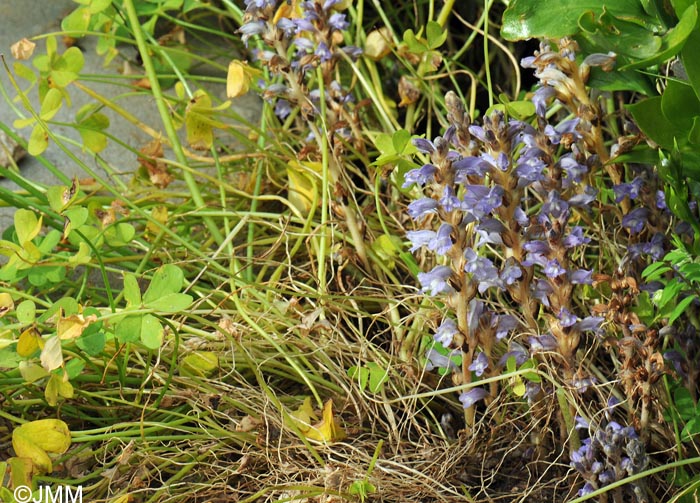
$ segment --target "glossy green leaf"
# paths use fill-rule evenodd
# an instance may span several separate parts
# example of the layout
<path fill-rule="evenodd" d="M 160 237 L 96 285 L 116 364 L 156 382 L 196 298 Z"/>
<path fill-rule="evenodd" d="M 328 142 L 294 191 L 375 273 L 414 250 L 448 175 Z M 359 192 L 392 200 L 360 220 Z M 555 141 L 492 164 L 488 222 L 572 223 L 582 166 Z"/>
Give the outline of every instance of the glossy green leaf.
<path fill-rule="evenodd" d="M 618 57 L 622 56 L 628 59 L 632 58 L 636 59 L 653 57 L 662 48 L 662 38 L 646 28 L 634 22 L 619 18 L 605 9 L 600 15 L 596 15 L 592 12 L 585 12 L 579 20 L 579 25 L 582 30 L 586 43 L 583 48 L 584 52 L 588 51 L 592 52 L 597 51 L 605 52 L 612 51 L 616 53 Z"/>
<path fill-rule="evenodd" d="M 611 14 L 627 21 L 644 26 L 650 24 L 651 20 L 637 0 L 619 0 L 615 2 L 609 2 L 590 0 L 556 0 L 552 1 L 522 0 L 513 0 L 503 14 L 501 34 L 505 39 L 512 41 L 534 38 L 543 38 L 556 39 L 576 33 L 579 29 L 578 20 L 585 12 L 591 12 L 598 16 L 602 13 L 604 8 Z"/>
<path fill-rule="evenodd" d="M 686 442 L 691 441 L 694 436 L 700 434 L 700 415 L 698 415 L 689 420 L 686 424 L 681 433 L 681 441 Z"/>
<path fill-rule="evenodd" d="M 18 320 L 20 324 L 25 325 L 29 325 L 34 323 L 36 314 L 36 307 L 35 303 L 31 300 L 23 300 L 16 308 L 16 315 Z"/>
<path fill-rule="evenodd" d="M 692 145 L 700 145 L 700 115 L 699 115 L 692 118 L 692 122 L 688 134 L 688 142 Z"/>
<path fill-rule="evenodd" d="M 171 294 L 166 294 L 148 302 L 144 302 L 144 306 L 159 312 L 170 313 L 177 313 L 183 311 L 192 304 L 193 299 L 191 295 L 180 293 L 169 293 Z"/>
<path fill-rule="evenodd" d="M 392 137 L 392 141 L 393 151 L 398 154 L 402 154 L 407 145 L 410 141 L 411 135 L 407 130 L 401 129 L 395 132 Z"/>
<path fill-rule="evenodd" d="M 686 138 L 693 124 L 694 117 L 700 115 L 700 102 L 697 98 L 691 86 L 675 80 L 669 80 L 662 96 L 661 107 L 664 117 L 675 124 L 678 129 L 687 133 L 681 138 L 679 138 L 679 143 Z"/>
<path fill-rule="evenodd" d="M 37 80 L 37 76 L 35 72 L 25 65 L 18 61 L 13 63 L 13 68 L 15 75 L 30 82 L 31 83 L 35 83 Z"/>
<path fill-rule="evenodd" d="M 662 112 L 662 97 L 658 96 L 645 99 L 638 103 L 626 106 L 641 130 L 652 140 L 657 144 L 668 149 L 672 149 L 675 143 L 674 139 L 682 139 L 687 136 L 687 132 L 680 127 L 674 122 L 666 118 Z"/>
<path fill-rule="evenodd" d="M 92 0 L 89 4 L 89 9 L 92 14 L 96 14 L 105 10 L 111 6 L 113 0 Z"/>
<path fill-rule="evenodd" d="M 35 238 L 41 230 L 42 222 L 42 217 L 37 218 L 36 214 L 33 211 L 22 208 L 15 211 L 14 219 L 15 231 L 17 234 L 18 241 L 21 246 Z"/>
<path fill-rule="evenodd" d="M 697 407 L 688 389 L 684 387 L 679 387 L 674 391 L 673 398 L 673 403 L 682 419 L 686 421 L 697 415 Z"/>
<path fill-rule="evenodd" d="M 104 349 L 106 340 L 104 332 L 99 330 L 91 333 L 84 333 L 76 340 L 76 344 L 81 350 L 86 352 L 90 356 L 98 356 Z"/>
<path fill-rule="evenodd" d="M 147 305 L 166 295 L 179 292 L 183 286 L 184 280 L 184 275 L 181 269 L 175 265 L 171 264 L 167 264 L 159 268 L 154 275 L 152 280 L 143 297 L 143 303 Z"/>
<path fill-rule="evenodd" d="M 144 345 L 146 347 L 150 349 L 158 349 L 162 344 L 164 334 L 164 330 L 159 320 L 154 315 L 146 314 L 141 319 L 141 331 L 140 335 L 141 341 Z"/>
<path fill-rule="evenodd" d="M 123 286 L 123 294 L 127 304 L 127 307 L 137 307 L 141 305 L 141 294 L 137 279 L 133 274 L 129 273 L 125 273 L 124 277 Z"/>
<path fill-rule="evenodd" d="M 407 46 L 410 52 L 417 54 L 421 54 L 429 49 L 425 44 L 418 40 L 413 30 L 409 29 L 404 32 L 403 37 L 403 41 Z"/>
<path fill-rule="evenodd" d="M 688 296 L 679 301 L 677 305 L 672 310 L 668 317 L 668 325 L 672 325 L 681 314 L 683 314 L 688 307 L 693 301 L 697 300 L 698 297 L 693 295 L 688 295 Z"/>
<path fill-rule="evenodd" d="M 41 125 L 35 125 L 31 132 L 27 147 L 28 153 L 33 156 L 38 156 L 42 154 L 48 147 L 48 134 Z"/>
<path fill-rule="evenodd" d="M 379 393 L 382 389 L 384 385 L 389 379 L 389 371 L 383 368 L 375 362 L 368 362 L 366 365 L 369 371 L 369 390 L 373 393 Z"/>
<path fill-rule="evenodd" d="M 83 141 L 83 146 L 94 153 L 102 151 L 107 145 L 107 136 L 102 132 L 110 126 L 109 118 L 104 114 L 97 112 L 98 107 L 89 104 L 82 107 L 76 115 L 77 127 Z"/>
<path fill-rule="evenodd" d="M 629 70 L 649 67 L 667 61 L 680 52 L 692 32 L 696 31 L 698 16 L 698 10 L 697 5 L 693 5 L 686 9 L 680 17 L 678 24 L 667 32 L 661 39 L 661 44 L 659 49 L 654 55 L 627 65 L 621 66 L 619 70 Z"/>
<path fill-rule="evenodd" d="M 128 316 L 117 322 L 115 329 L 115 336 L 120 343 L 127 343 L 136 342 L 141 339 L 141 332 L 142 316 Z"/>
<path fill-rule="evenodd" d="M 118 222 L 112 225 L 111 225 L 104 230 L 104 236 L 107 243 L 111 246 L 118 247 L 125 246 L 131 242 L 135 235 L 135 229 L 133 225 L 125 222 Z"/>
<path fill-rule="evenodd" d="M 590 71 L 590 75 L 587 83 L 590 87 L 606 91 L 630 91 L 637 92 L 646 96 L 655 96 L 657 92 L 649 76 L 636 71 L 611 71 L 607 72 L 598 67 L 593 67 Z"/>
<path fill-rule="evenodd" d="M 698 30 L 694 30 L 689 36 L 685 46 L 681 52 L 681 60 L 690 83 L 692 86 L 697 98 L 700 99 L 700 52 L 697 47 L 700 47 L 700 29 Z"/>
<path fill-rule="evenodd" d="M 447 31 L 438 23 L 434 21 L 429 21 L 426 27 L 426 36 L 429 49 L 436 49 L 443 45 L 447 38 Z"/>
<path fill-rule="evenodd" d="M 368 368 L 364 367 L 355 366 L 351 366 L 347 371 L 349 377 L 354 380 L 358 384 L 360 391 L 364 391 L 366 388 L 369 380 L 370 372 Z"/>
<path fill-rule="evenodd" d="M 47 199 L 52 210 L 61 213 L 74 201 L 77 196 L 79 187 L 76 180 L 71 187 L 65 186 L 52 186 L 47 191 Z"/>
<path fill-rule="evenodd" d="M 90 23 L 91 15 L 90 9 L 86 7 L 78 7 L 64 18 L 61 22 L 61 28 L 63 31 L 70 32 L 72 36 L 79 36 L 88 29 Z"/>

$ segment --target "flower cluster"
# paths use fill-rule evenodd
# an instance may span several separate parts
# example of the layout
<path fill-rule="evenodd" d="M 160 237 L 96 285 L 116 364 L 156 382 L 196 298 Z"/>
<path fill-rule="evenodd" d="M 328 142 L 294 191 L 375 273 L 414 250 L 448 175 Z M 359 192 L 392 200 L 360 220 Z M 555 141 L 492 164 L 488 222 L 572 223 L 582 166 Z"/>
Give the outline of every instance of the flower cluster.
<path fill-rule="evenodd" d="M 431 160 L 406 174 L 404 187 L 419 186 L 423 195 L 408 206 L 408 213 L 419 228 L 407 233 L 412 252 L 424 248 L 436 254 L 438 264 L 431 271 L 418 274 L 422 292 L 432 296 L 443 295 L 454 316 L 445 318 L 435 334 L 435 340 L 446 347 L 461 349 L 464 354 L 462 382 L 470 382 L 472 372 L 478 377 L 497 370 L 500 364 L 493 359 L 492 349 L 510 332 L 523 323 L 527 332 L 537 334 L 528 339 L 530 352 L 555 352 L 567 369 L 574 369 L 574 355 L 582 333 L 599 331 L 603 318 L 591 316 L 578 316 L 571 299 L 575 285 L 592 284 L 592 271 L 582 268 L 571 258 L 575 250 L 591 241 L 582 227 L 573 223 L 575 213 L 586 215 L 598 192 L 586 182 L 586 175 L 597 158 L 586 154 L 577 118 L 554 125 L 548 124 L 541 109 L 537 128 L 523 121 L 509 120 L 498 110 L 485 118 L 482 125 L 472 125 L 455 93 L 448 93 L 446 100 L 450 125 L 444 135 L 433 140 L 415 139 L 414 146 Z M 492 312 L 484 301 L 492 294 L 510 299 L 509 306 L 521 306 L 520 317 Z M 473 387 L 459 398 L 467 408 L 490 393 Z M 539 314 L 542 308 L 551 313 L 543 324 Z"/>
<path fill-rule="evenodd" d="M 297 106 L 305 118 L 313 118 L 319 114 L 319 102 L 322 87 L 329 112 L 333 115 L 329 118 L 332 125 L 340 120 L 341 108 L 353 98 L 336 79 L 334 68 L 344 53 L 352 58 L 356 58 L 362 53 L 357 47 L 344 45 L 343 31 L 350 26 L 345 13 L 341 12 L 345 3 L 338 0 L 313 0 L 289 3 L 276 0 L 246 0 L 246 11 L 243 24 L 239 30 L 246 45 L 250 44 L 250 38 L 258 35 L 264 44 L 253 51 L 260 65 L 267 67 L 273 80 L 269 83 L 262 83 L 264 98 L 275 102 L 274 109 L 277 116 L 285 120 Z M 317 68 L 321 70 L 321 82 L 317 78 Z"/>
<path fill-rule="evenodd" d="M 579 496 L 583 496 L 593 491 L 634 474 L 639 473 L 645 469 L 649 461 L 645 451 L 645 447 L 633 427 L 629 426 L 624 427 L 614 421 L 609 421 L 605 427 L 595 430 L 589 438 L 584 439 L 580 448 L 571 455 L 571 466 L 581 474 L 586 482 L 579 492 Z M 630 484 L 631 491 L 636 501 L 646 501 L 643 488 L 640 484 Z M 590 426 L 586 420 L 577 417 L 577 428 L 588 430 Z"/>

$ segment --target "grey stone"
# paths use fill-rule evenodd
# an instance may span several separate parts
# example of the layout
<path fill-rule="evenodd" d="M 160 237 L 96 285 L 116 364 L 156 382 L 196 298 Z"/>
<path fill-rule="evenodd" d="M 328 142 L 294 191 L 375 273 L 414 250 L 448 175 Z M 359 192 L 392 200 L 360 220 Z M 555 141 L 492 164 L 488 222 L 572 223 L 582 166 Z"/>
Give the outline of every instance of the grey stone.
<path fill-rule="evenodd" d="M 51 141 L 43 157 L 60 175 L 53 173 L 37 159 L 27 155 L 19 164 L 23 176 L 40 185 L 50 186 L 59 182 L 59 176 L 63 175 L 64 179 L 92 177 L 105 178 L 106 174 L 101 168 L 100 160 L 110 166 L 125 179 L 129 178 L 138 167 L 135 153 L 153 138 L 115 112 L 105 108 L 100 111 L 108 116 L 110 121 L 109 133 L 126 144 L 128 148 L 110 140 L 106 149 L 99 153 L 99 158 L 90 152 L 82 151 L 79 133 L 70 126 L 52 125 L 52 131 L 63 139 L 60 146 Z M 89 37 L 78 41 L 86 60 L 81 74 L 86 76 L 81 82 L 94 91 L 110 98 L 144 124 L 166 136 L 153 96 L 146 93 L 136 95 L 123 85 L 124 60 L 118 56 L 105 69 L 103 58 L 95 53 L 96 40 Z M 11 69 L 15 59 L 10 54 L 10 46 L 18 40 L 60 30 L 60 19 L 79 5 L 69 0 L 0 0 L 0 50 Z M 69 108 L 65 104 L 53 120 L 69 124 L 74 122 L 75 113 L 85 104 L 98 102 L 71 84 L 68 88 L 72 102 Z M 261 101 L 250 93 L 233 101 L 233 110 L 245 121 L 258 122 Z M 17 116 L 14 106 L 26 117 L 31 115 L 18 103 L 11 104 L 0 98 L 0 121 L 11 128 Z M 214 97 L 225 100 L 225 88 L 223 84 L 207 82 L 201 86 Z M 5 71 L 0 71 L 0 83 L 12 99 L 17 95 Z M 12 208 L 1 208 L 0 213 L 0 232 L 11 223 Z M 136 50 L 132 47 L 119 47 L 129 59 L 136 60 Z M 25 140 L 29 137 L 31 126 L 21 129 L 12 128 Z M 37 45 L 35 54 L 45 51 L 45 39 L 34 39 Z M 29 94 L 33 106 L 38 109 L 38 94 L 35 87 Z M 226 77 L 207 68 L 202 73 L 219 77 Z M 59 54 L 65 51 L 61 38 L 57 36 Z M 8 180 L 0 180 L 0 184 L 13 189 L 13 184 Z M 236 141 L 222 133 L 227 144 L 234 145 Z M 28 87 L 27 81 L 17 80 L 21 88 Z M 136 72 L 142 72 L 141 67 L 132 66 Z M 226 65 L 229 61 L 222 61 L 220 56 L 218 62 Z M 31 67 L 30 60 L 23 63 Z M 180 134 L 184 139 L 184 127 Z"/>

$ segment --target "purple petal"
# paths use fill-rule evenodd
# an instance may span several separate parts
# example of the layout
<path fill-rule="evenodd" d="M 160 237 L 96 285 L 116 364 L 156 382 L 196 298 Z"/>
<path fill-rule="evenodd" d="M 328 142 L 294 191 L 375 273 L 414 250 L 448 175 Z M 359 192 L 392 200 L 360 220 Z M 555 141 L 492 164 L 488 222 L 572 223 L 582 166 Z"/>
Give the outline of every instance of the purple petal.
<path fill-rule="evenodd" d="M 478 388 L 473 388 L 465 392 L 463 392 L 459 395 L 459 399 L 465 409 L 471 407 L 478 401 L 483 399 L 490 394 L 482 388 Z"/>

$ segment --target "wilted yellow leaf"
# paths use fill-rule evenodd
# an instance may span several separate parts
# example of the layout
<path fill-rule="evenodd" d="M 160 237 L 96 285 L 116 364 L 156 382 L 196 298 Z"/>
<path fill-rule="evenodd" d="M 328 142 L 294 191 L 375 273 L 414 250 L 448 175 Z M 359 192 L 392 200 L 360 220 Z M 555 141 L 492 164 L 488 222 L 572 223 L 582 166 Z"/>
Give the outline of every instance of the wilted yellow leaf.
<path fill-rule="evenodd" d="M 44 368 L 37 364 L 32 362 L 22 361 L 19 364 L 19 371 L 26 383 L 31 383 L 43 378 L 49 375 L 49 374 Z"/>
<path fill-rule="evenodd" d="M 519 376 L 514 376 L 516 377 L 511 378 L 510 382 L 513 393 L 517 396 L 521 397 L 525 395 L 526 389 L 525 383 L 523 381 Z"/>
<path fill-rule="evenodd" d="M 40 359 L 42 366 L 49 372 L 59 367 L 63 364 L 63 358 L 62 354 L 61 341 L 59 337 L 52 337 L 47 340 L 41 352 Z"/>
<path fill-rule="evenodd" d="M 247 64 L 237 60 L 232 60 L 228 66 L 226 89 L 226 94 L 228 98 L 235 98 L 243 95 L 248 92 L 252 78 L 252 75 Z"/>
<path fill-rule="evenodd" d="M 162 225 L 166 225 L 168 220 L 169 214 L 167 206 L 155 206 L 151 211 L 151 215 L 154 220 Z M 147 230 L 153 234 L 160 234 L 161 228 L 154 223 L 150 221 L 146 225 Z"/>
<path fill-rule="evenodd" d="M 23 38 L 11 46 L 10 50 L 13 57 L 19 60 L 26 60 L 31 57 L 36 46 L 37 45 L 26 38 Z"/>
<path fill-rule="evenodd" d="M 290 415 L 294 423 L 301 432 L 305 434 L 312 426 L 312 421 L 316 421 L 317 417 L 313 409 L 310 397 L 306 397 L 302 405 L 296 410 L 291 412 Z"/>
<path fill-rule="evenodd" d="M 12 444 L 17 456 L 21 458 L 29 458 L 41 473 L 50 473 L 52 469 L 52 462 L 47 453 L 61 454 L 67 451 L 71 443 L 70 431 L 66 423 L 57 419 L 44 419 L 27 423 L 15 428 L 12 434 Z"/>
<path fill-rule="evenodd" d="M 386 56 L 391 52 L 391 47 L 390 43 L 391 39 L 391 32 L 386 26 L 379 29 L 371 31 L 367 36 L 363 53 L 363 55 L 375 61 L 381 59 Z"/>
<path fill-rule="evenodd" d="M 14 310 L 14 302 L 10 294 L 4 292 L 0 294 L 0 317 L 4 316 L 7 312 Z"/>
<path fill-rule="evenodd" d="M 7 460 L 11 474 L 11 483 L 13 487 L 26 486 L 32 486 L 33 464 L 30 458 L 12 457 Z"/>
<path fill-rule="evenodd" d="M 32 327 L 25 330 L 20 336 L 17 345 L 17 353 L 19 356 L 24 358 L 32 356 L 37 350 L 43 347 L 44 342 L 36 328 Z"/>
<path fill-rule="evenodd" d="M 60 317 L 57 323 L 57 334 L 60 340 L 71 340 L 79 337 L 87 326 L 96 321 L 97 321 L 97 316 L 93 314 L 86 317 L 79 314 L 64 317 Z"/>
<path fill-rule="evenodd" d="M 183 359 L 180 365 L 180 374 L 184 375 L 205 377 L 210 375 L 218 368 L 219 360 L 216 353 L 208 351 L 194 351 Z"/>
<path fill-rule="evenodd" d="M 67 379 L 67 375 L 61 376 L 57 374 L 52 374 L 46 385 L 45 392 L 45 399 L 50 406 L 56 406 L 58 402 L 58 397 L 68 398 L 72 398 L 74 394 L 74 389 L 71 383 Z"/>
<path fill-rule="evenodd" d="M 325 403 L 322 415 L 323 416 L 321 421 L 313 425 L 304 433 L 307 438 L 323 442 L 331 442 L 340 441 L 348 436 L 341 426 L 338 418 L 333 415 L 333 404 L 332 400 L 329 400 Z"/>
<path fill-rule="evenodd" d="M 196 150 L 207 150 L 212 146 L 214 139 L 213 128 L 227 129 L 229 125 L 214 118 L 216 113 L 229 107 L 231 102 L 227 101 L 216 107 L 213 107 L 211 97 L 202 89 L 196 91 L 186 107 L 185 114 L 185 124 L 187 140 L 190 146 Z"/>
<path fill-rule="evenodd" d="M 288 199 L 291 205 L 304 215 L 308 214 L 312 206 L 314 199 L 318 202 L 320 199 L 318 177 L 322 170 L 322 165 L 318 162 L 308 162 L 300 163 L 293 160 L 288 162 L 287 172 L 288 180 Z"/>

